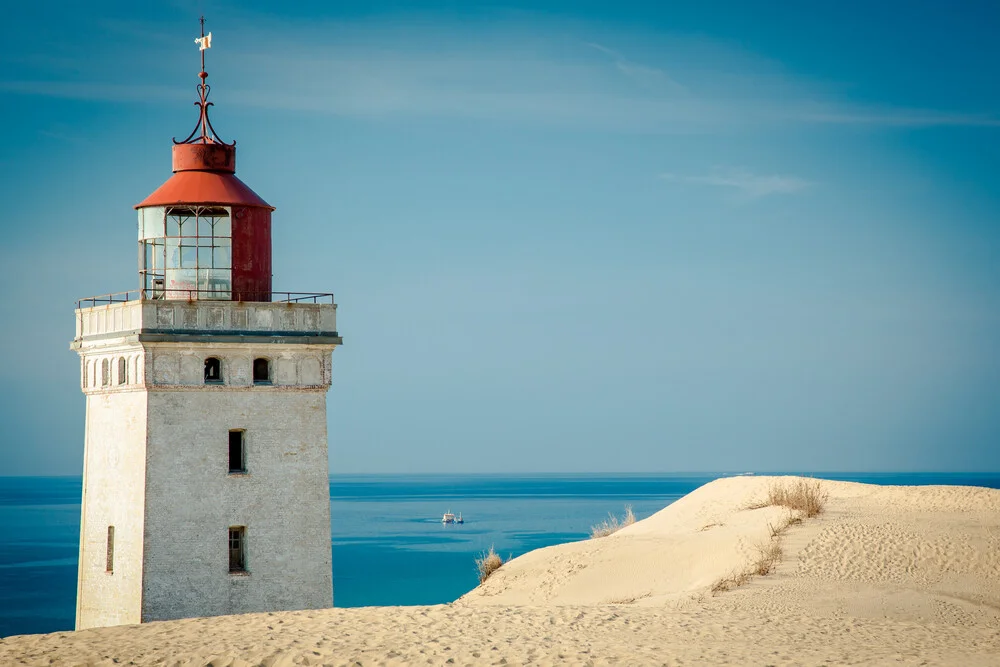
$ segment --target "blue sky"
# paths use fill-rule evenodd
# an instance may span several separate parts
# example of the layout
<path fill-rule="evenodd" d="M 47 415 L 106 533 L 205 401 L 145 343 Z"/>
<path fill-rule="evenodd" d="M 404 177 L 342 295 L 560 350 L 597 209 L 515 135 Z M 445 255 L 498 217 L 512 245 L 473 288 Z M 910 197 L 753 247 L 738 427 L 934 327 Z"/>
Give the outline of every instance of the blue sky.
<path fill-rule="evenodd" d="M 0 248 L 1 342 L 8 355 L 0 368 L 0 474 L 81 474 L 84 413 L 76 355 L 68 351 L 76 298 L 137 287 L 133 206 L 170 176 L 170 138 L 186 136 L 195 121 L 198 16 L 204 12 L 215 40 L 208 59 L 215 126 L 224 139 L 238 141 L 238 175 L 273 206 L 275 290 L 336 292 L 345 346 L 334 353 L 334 382 L 329 399 L 331 464 L 334 472 L 449 472 L 773 470 L 999 470 L 1000 448 L 1000 100 L 996 4 L 988 2 L 346 3 L 178 2 L 23 3 L 8 8 L 0 33 L 0 116 L 7 130 L 0 156 L 0 186 L 5 204 Z"/>

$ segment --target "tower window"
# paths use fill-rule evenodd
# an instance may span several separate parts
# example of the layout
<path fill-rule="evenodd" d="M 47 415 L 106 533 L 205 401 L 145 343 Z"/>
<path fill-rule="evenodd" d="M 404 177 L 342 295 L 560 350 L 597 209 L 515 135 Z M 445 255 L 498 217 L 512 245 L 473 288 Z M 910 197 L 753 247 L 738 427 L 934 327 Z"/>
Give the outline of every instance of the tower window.
<path fill-rule="evenodd" d="M 246 468 L 245 452 L 244 441 L 245 431 L 241 430 L 229 430 L 229 473 L 246 473 Z"/>
<path fill-rule="evenodd" d="M 109 360 L 104 359 L 101 366 L 102 372 L 102 386 L 108 386 L 110 383 L 110 369 Z"/>
<path fill-rule="evenodd" d="M 114 536 L 115 530 L 114 526 L 108 526 L 107 533 L 106 560 L 106 573 L 113 573 L 114 565 Z"/>
<path fill-rule="evenodd" d="M 120 357 L 118 360 L 117 384 L 125 384 L 127 380 L 126 367 L 126 361 L 124 357 Z"/>
<path fill-rule="evenodd" d="M 245 532 L 245 527 L 241 526 L 229 527 L 228 533 L 229 551 L 229 572 L 245 572 L 246 568 L 245 549 L 246 545 Z"/>
<path fill-rule="evenodd" d="M 268 383 L 271 381 L 270 366 L 270 361 L 265 358 L 256 358 L 253 362 L 253 380 L 255 384 Z"/>
<path fill-rule="evenodd" d="M 210 357 L 204 361 L 204 381 L 207 383 L 218 383 L 222 382 L 221 367 L 221 362 L 218 358 Z"/>

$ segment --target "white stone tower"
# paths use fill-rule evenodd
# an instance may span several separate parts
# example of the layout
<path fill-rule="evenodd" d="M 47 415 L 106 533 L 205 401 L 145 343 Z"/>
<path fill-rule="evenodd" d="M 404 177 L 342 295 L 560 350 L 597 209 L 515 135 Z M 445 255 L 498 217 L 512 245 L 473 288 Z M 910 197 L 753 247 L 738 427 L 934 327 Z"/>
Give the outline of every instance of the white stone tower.
<path fill-rule="evenodd" d="M 321 608 L 333 605 L 327 446 L 326 394 L 331 382 L 331 351 L 340 344 L 333 295 L 271 292 L 271 213 L 273 209 L 235 176 L 235 144 L 223 144 L 209 122 L 203 49 L 198 123 L 191 136 L 173 146 L 173 176 L 138 206 L 140 290 L 82 300 L 77 306 L 74 348 L 81 357 L 82 388 L 86 396 L 86 431 L 76 628 L 245 612 Z"/>

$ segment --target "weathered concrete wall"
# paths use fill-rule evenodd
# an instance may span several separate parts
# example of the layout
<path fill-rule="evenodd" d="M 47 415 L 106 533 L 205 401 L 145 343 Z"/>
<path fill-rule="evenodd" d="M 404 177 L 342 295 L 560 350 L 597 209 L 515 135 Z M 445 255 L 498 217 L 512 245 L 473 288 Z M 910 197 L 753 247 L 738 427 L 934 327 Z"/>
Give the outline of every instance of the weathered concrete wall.
<path fill-rule="evenodd" d="M 149 431 L 146 509 L 146 540 L 143 621 L 246 612 L 330 607 L 332 603 L 332 584 L 325 389 L 295 390 L 271 387 L 220 390 L 210 387 L 203 390 L 151 390 L 149 398 Z M 247 575 L 228 573 L 228 527 L 246 526 Z M 228 474 L 228 430 L 245 429 L 247 474 Z"/>
<path fill-rule="evenodd" d="M 141 349 L 120 346 L 94 350 L 83 356 L 83 367 L 90 369 L 87 379 L 87 414 L 76 625 L 77 629 L 141 622 L 142 563 L 144 523 L 147 395 L 134 373 Z M 108 526 L 114 526 L 114 560 L 112 573 L 106 572 Z M 108 362 L 110 383 L 102 385 L 101 368 L 104 361 Z M 127 372 L 122 383 L 118 383 L 119 359 L 125 359 Z"/>
<path fill-rule="evenodd" d="M 326 401 L 332 373 L 330 352 L 341 342 L 335 334 L 335 305 L 226 303 L 134 302 L 79 310 L 75 347 L 81 354 L 81 385 L 88 397 L 80 580 L 78 594 L 78 627 L 245 612 L 329 607 L 332 603 Z M 247 574 L 230 574 L 228 566 L 228 527 L 246 527 Z M 228 474 L 228 434 L 231 429 L 245 429 L 247 473 Z M 204 361 L 208 356 L 221 359 L 223 382 L 204 383 Z M 253 384 L 252 361 L 262 356 L 271 362 L 270 382 Z M 107 525 L 116 527 L 114 574 L 105 572 Z"/>
<path fill-rule="evenodd" d="M 271 387 L 286 387 L 291 391 L 318 389 L 327 390 L 331 381 L 331 345 L 284 344 L 276 343 L 220 343 L 212 344 L 190 343 L 148 343 L 144 346 L 149 352 L 147 360 L 152 369 L 148 381 L 151 387 L 198 387 L 200 391 L 225 391 L 253 388 L 252 364 L 254 359 L 265 358 L 271 363 Z M 215 357 L 221 361 L 222 382 L 218 384 L 204 384 L 204 362 L 207 357 Z"/>
<path fill-rule="evenodd" d="M 336 304 L 259 302 L 146 300 L 110 304 L 77 310 L 76 339 L 111 334 L 127 334 L 145 330 L 164 331 L 253 332 L 310 332 L 336 332 Z"/>

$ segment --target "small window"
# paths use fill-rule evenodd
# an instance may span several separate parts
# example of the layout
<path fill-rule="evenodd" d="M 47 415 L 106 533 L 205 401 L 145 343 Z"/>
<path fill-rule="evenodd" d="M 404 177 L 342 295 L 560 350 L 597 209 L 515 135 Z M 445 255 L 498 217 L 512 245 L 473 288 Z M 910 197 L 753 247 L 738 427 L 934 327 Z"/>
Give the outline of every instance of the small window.
<path fill-rule="evenodd" d="M 210 357 L 205 360 L 204 367 L 204 381 L 207 383 L 217 383 L 222 382 L 221 367 L 221 362 L 218 358 Z"/>
<path fill-rule="evenodd" d="M 229 539 L 229 572 L 246 572 L 245 545 L 245 527 L 238 526 L 236 527 L 230 527 L 228 531 Z"/>
<path fill-rule="evenodd" d="M 118 359 L 118 366 L 117 383 L 120 385 L 125 384 L 127 380 L 126 365 L 126 359 L 122 357 Z"/>
<path fill-rule="evenodd" d="M 246 473 L 246 466 L 244 440 L 245 432 L 242 430 L 229 430 L 229 473 Z"/>
<path fill-rule="evenodd" d="M 114 536 L 115 530 L 114 526 L 108 526 L 107 533 L 106 560 L 106 573 L 113 573 L 114 565 Z"/>
<path fill-rule="evenodd" d="M 108 386 L 110 383 L 110 367 L 108 359 L 104 359 L 101 366 L 102 372 L 102 386 Z"/>
<path fill-rule="evenodd" d="M 270 370 L 270 363 L 268 359 L 264 358 L 256 358 L 253 362 L 253 379 L 254 383 L 268 383 L 271 381 Z"/>

